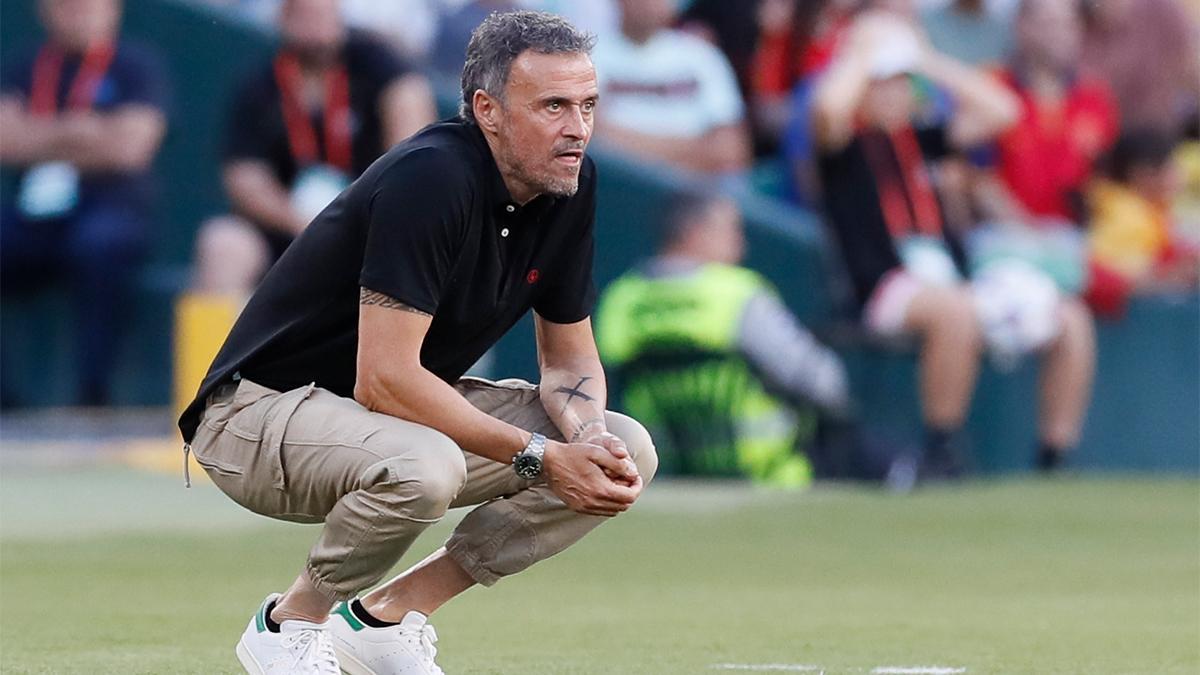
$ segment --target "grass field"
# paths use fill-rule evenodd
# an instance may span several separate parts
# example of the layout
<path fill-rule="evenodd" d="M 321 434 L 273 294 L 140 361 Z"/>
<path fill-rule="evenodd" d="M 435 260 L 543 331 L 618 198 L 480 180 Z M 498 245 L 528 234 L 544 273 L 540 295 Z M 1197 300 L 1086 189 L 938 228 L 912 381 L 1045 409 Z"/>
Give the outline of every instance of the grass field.
<path fill-rule="evenodd" d="M 842 673 L 898 672 L 920 666 L 933 673 L 1197 673 L 1200 669 L 1200 484 L 1190 480 L 1089 480 L 987 482 L 899 497 L 850 488 L 825 488 L 803 495 L 755 491 L 737 484 L 660 483 L 652 486 L 637 511 L 606 525 L 569 552 L 491 589 L 475 589 L 438 614 L 440 661 L 449 673 L 665 674 L 776 671 Z M 316 531 L 311 527 L 274 522 L 242 512 L 206 483 L 185 492 L 176 477 L 113 466 L 57 469 L 5 468 L 0 493 L 0 672 L 9 673 L 239 673 L 232 648 L 249 615 L 268 591 L 282 589 L 295 574 Z M 406 562 L 436 547 L 460 512 L 426 534 Z"/>

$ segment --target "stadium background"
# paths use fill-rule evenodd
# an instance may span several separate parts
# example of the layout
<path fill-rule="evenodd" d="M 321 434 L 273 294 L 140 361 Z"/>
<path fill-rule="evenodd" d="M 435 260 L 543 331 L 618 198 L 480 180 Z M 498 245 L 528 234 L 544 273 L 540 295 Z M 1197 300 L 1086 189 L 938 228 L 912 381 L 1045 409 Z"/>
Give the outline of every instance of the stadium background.
<path fill-rule="evenodd" d="M 162 406 L 171 401 L 173 300 L 187 285 L 194 233 L 204 218 L 223 211 L 225 204 L 216 169 L 223 116 L 232 86 L 248 66 L 270 56 L 273 37 L 253 25 L 235 22 L 206 8 L 182 2 L 147 0 L 126 5 L 125 32 L 162 50 L 175 79 L 171 125 L 157 164 L 164 192 L 151 261 L 141 277 L 134 330 L 126 343 L 118 372 L 116 402 L 127 405 Z M 1076 463 L 1080 468 L 1200 472 L 1200 350 L 1200 301 L 1192 295 L 1137 300 L 1124 322 L 1100 324 L 1096 391 Z M 800 318 L 820 331 L 838 333 L 848 300 L 814 215 L 762 195 L 743 198 L 749 245 L 747 265 L 771 278 Z M 654 225 L 661 220 L 667 197 L 681 187 L 681 179 L 593 150 L 601 172 L 596 282 L 601 288 L 652 250 Z M 62 406 L 70 400 L 69 318 L 64 297 L 52 294 L 6 303 L 1 329 L 8 367 L 24 399 L 35 406 Z M 1025 468 L 1028 439 L 1033 437 L 1035 367 L 1029 362 L 1015 374 L 983 373 L 969 424 L 980 468 L 988 473 Z M 869 348 L 852 340 L 843 345 L 865 415 L 882 429 L 900 437 L 915 437 L 919 431 L 913 356 Z M 536 377 L 529 320 L 513 329 L 497 350 L 494 373 L 529 378 Z M 40 34 L 31 2 L 6 2 L 0 10 L 0 38 L 7 44 L 21 44 Z M 443 88 L 439 93 L 440 113 L 448 115 L 455 111 L 457 90 Z"/>
<path fill-rule="evenodd" d="M 985 483 L 935 490 L 902 500 L 863 491 L 834 489 L 804 495 L 760 494 L 736 485 L 664 484 L 626 528 L 611 527 L 566 560 L 508 586 L 507 598 L 529 594 L 534 607 L 557 595 L 597 603 L 598 611 L 546 629 L 561 645 L 532 657 L 506 642 L 502 632 L 446 657 L 460 672 L 571 672 L 705 672 L 717 664 L 817 664 L 831 672 L 861 672 L 896 662 L 960 664 L 970 672 L 1193 672 L 1200 663 L 1200 512 L 1195 477 L 1200 467 L 1200 298 L 1189 296 L 1137 300 L 1122 323 L 1102 325 L 1095 397 L 1075 465 L 1083 472 L 1150 473 L 1145 478 Z M 126 466 L 177 466 L 178 448 L 170 438 L 123 444 L 120 429 L 58 413 L 1 420 L 3 498 L 0 502 L 2 669 L 20 672 L 217 672 L 230 666 L 228 638 L 263 585 L 280 582 L 270 556 L 299 556 L 312 531 L 291 531 L 238 513 L 207 485 L 180 498 L 171 477 Z M 166 56 L 176 81 L 170 129 L 157 166 L 165 192 L 154 253 L 139 283 L 136 324 L 122 357 L 116 399 L 120 405 L 146 409 L 155 429 L 171 401 L 173 299 L 186 285 L 195 227 L 225 205 L 216 173 L 218 136 L 230 86 L 246 67 L 270 55 L 273 36 L 198 6 L 172 0 L 128 0 L 124 33 L 154 45 Z M 750 247 L 748 265 L 768 275 L 803 321 L 832 336 L 844 325 L 845 290 L 814 215 L 765 196 L 742 198 Z M 596 283 L 605 285 L 651 248 L 651 227 L 682 180 L 603 153 L 594 153 L 602 175 Z M 27 399 L 38 407 L 59 407 L 69 400 L 68 318 L 64 296 L 55 292 L 4 304 L 0 339 Z M 1032 366 L 1004 375 L 988 370 L 981 379 L 969 426 L 980 467 L 987 474 L 1024 470 L 1035 416 Z M 852 337 L 837 345 L 847 358 L 866 417 L 902 437 L 919 432 L 913 354 L 879 350 Z M 79 584 L 67 598 L 92 607 L 72 649 L 56 654 L 58 620 L 42 594 Z M 534 378 L 531 326 L 525 321 L 498 347 L 494 372 Z M 0 4 L 0 43 L 14 45 L 39 35 L 31 1 Z M 95 435 L 106 452 L 98 467 L 47 441 L 42 427 L 59 425 L 69 434 Z M 481 595 L 445 621 L 461 633 L 481 634 L 503 601 Z M 613 568 L 638 598 L 612 603 Z M 245 566 L 237 580 L 215 576 L 212 567 L 232 559 Z M 614 636 L 632 641 L 617 657 L 597 643 Z M 453 110 L 457 91 L 438 92 L 443 114 Z M 631 563 L 612 549 L 631 545 L 644 557 Z M 102 626 L 107 619 L 129 622 L 130 635 Z M 687 567 L 688 560 L 707 560 L 715 575 Z M 726 621 L 730 632 L 722 641 L 712 623 Z"/>

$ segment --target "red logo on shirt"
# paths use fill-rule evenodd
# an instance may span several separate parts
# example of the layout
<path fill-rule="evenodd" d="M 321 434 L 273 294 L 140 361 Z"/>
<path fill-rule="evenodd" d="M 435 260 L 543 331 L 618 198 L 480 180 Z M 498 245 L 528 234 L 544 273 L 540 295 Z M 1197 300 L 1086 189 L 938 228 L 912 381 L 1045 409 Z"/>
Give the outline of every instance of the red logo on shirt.
<path fill-rule="evenodd" d="M 540 272 L 536 268 L 530 270 L 527 275 L 526 279 L 528 284 L 532 284 L 536 283 L 540 276 Z"/>

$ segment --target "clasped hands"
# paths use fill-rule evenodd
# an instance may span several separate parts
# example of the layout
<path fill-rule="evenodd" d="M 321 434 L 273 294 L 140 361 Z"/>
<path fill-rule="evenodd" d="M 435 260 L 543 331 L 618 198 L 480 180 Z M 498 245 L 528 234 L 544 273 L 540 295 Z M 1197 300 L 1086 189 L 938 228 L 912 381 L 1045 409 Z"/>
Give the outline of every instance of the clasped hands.
<path fill-rule="evenodd" d="M 549 487 L 572 511 L 597 516 L 612 517 L 628 509 L 636 500 L 643 489 L 644 483 L 624 441 L 603 429 L 598 428 L 573 442 L 548 441 L 543 458 L 543 468 Z"/>

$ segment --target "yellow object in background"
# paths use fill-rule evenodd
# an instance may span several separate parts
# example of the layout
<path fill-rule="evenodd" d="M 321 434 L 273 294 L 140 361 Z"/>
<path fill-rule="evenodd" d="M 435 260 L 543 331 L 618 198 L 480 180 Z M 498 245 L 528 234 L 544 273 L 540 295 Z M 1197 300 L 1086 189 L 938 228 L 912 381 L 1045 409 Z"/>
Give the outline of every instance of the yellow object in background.
<path fill-rule="evenodd" d="M 195 396 L 203 378 L 233 325 L 244 304 L 244 297 L 225 294 L 186 293 L 177 300 L 175 310 L 173 403 L 176 415 L 180 414 Z"/>

